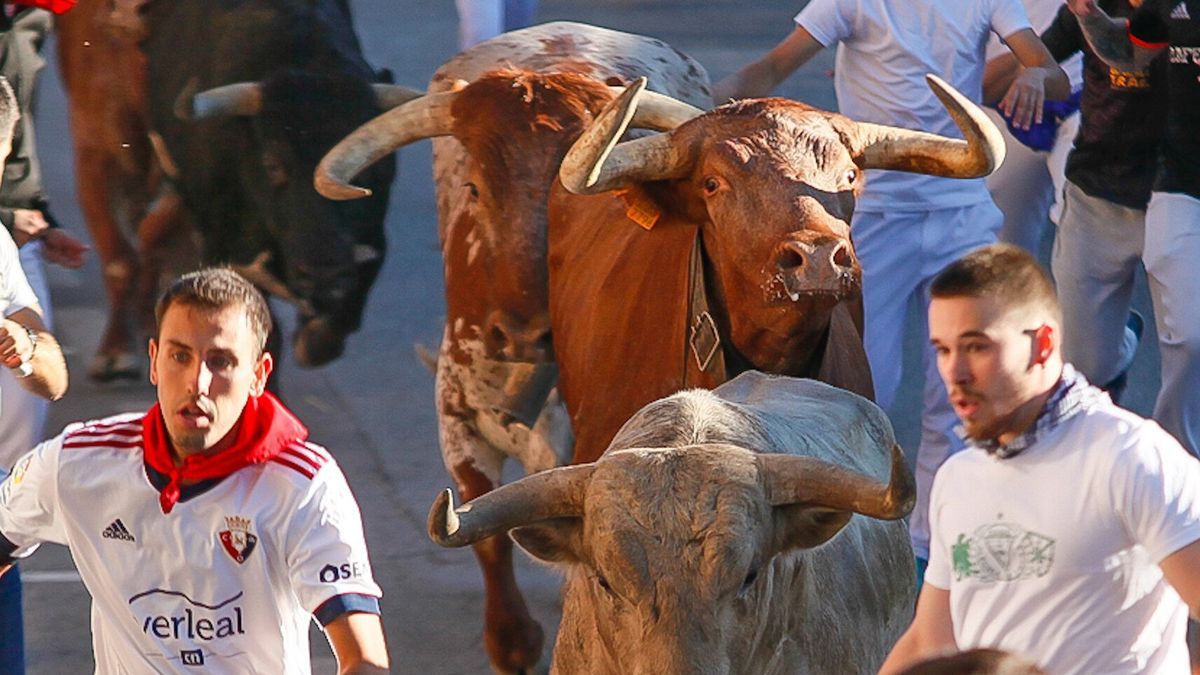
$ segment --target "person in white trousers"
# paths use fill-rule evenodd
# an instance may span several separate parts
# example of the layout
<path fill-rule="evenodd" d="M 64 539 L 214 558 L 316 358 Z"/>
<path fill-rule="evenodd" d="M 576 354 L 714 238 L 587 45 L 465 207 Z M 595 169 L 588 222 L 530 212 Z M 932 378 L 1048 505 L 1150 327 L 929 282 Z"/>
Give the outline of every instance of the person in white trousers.
<path fill-rule="evenodd" d="M 537 0 L 455 0 L 459 18 L 459 49 L 463 50 L 505 32 L 529 26 L 533 23 L 537 10 Z"/>

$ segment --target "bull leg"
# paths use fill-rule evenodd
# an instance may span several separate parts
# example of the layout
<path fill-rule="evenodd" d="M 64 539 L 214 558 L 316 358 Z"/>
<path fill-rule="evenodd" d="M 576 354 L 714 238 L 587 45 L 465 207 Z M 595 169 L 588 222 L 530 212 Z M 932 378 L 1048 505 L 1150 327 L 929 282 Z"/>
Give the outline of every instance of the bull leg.
<path fill-rule="evenodd" d="M 164 269 L 168 266 L 166 259 L 166 249 L 173 239 L 187 235 L 182 202 L 178 194 L 168 189 L 145 215 L 137 226 L 138 256 L 143 263 L 131 292 L 132 302 L 132 312 L 138 329 L 146 335 L 152 335 L 154 330 L 154 318 L 153 311 Z"/>
<path fill-rule="evenodd" d="M 107 323 L 96 354 L 88 370 L 89 377 L 102 382 L 121 377 L 139 377 L 138 359 L 133 349 L 133 337 L 129 328 L 129 310 L 130 292 L 139 267 L 135 252 L 123 235 L 116 219 L 109 179 L 118 169 L 104 152 L 82 147 L 76 157 L 78 196 L 84 218 L 101 263 L 103 279 L 110 307 Z"/>
<path fill-rule="evenodd" d="M 530 672 L 538 662 L 544 642 L 543 630 L 532 617 L 517 585 L 513 566 L 512 541 L 506 536 L 496 536 L 474 544 L 473 548 L 483 575 L 485 594 L 484 646 L 492 667 L 498 673 Z M 466 408 L 462 385 L 446 365 L 450 359 L 443 353 L 439 361 L 437 381 L 440 438 L 445 464 L 455 480 L 461 501 L 465 503 L 498 487 L 504 455 L 482 439 L 467 422 L 471 414 Z"/>

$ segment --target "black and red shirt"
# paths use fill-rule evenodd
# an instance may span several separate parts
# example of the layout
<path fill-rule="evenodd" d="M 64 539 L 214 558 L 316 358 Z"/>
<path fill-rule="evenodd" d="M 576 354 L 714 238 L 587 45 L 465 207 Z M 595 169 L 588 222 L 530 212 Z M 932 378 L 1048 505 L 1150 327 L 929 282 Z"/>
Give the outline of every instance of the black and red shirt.
<path fill-rule="evenodd" d="M 1164 138 L 1161 148 L 1159 170 L 1154 190 L 1164 192 L 1181 192 L 1200 199 L 1200 0 L 1147 0 L 1132 16 L 1130 22 L 1130 39 L 1139 45 L 1153 47 L 1166 46 L 1167 66 L 1167 112 Z"/>
<path fill-rule="evenodd" d="M 1056 60 L 1060 62 L 1078 52 L 1083 52 L 1084 84 L 1080 105 L 1081 126 L 1067 161 L 1066 177 L 1087 194 L 1131 208 L 1145 209 L 1156 177 L 1159 146 L 1166 118 L 1166 57 L 1157 58 L 1147 71 L 1132 73 L 1112 68 L 1098 57 L 1085 38 L 1076 19 L 1067 6 L 1063 6 L 1042 36 L 1042 40 Z M 1128 0 L 1101 0 L 1100 7 L 1113 17 L 1128 17 L 1136 11 Z"/>

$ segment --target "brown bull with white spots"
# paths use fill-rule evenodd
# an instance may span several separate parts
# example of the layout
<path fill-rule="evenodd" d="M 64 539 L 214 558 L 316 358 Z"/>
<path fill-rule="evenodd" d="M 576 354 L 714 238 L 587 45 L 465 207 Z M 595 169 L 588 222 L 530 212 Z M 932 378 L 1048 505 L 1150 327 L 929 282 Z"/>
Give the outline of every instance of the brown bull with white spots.
<path fill-rule="evenodd" d="M 554 469 L 516 481 L 455 510 L 449 489 L 438 498 L 429 515 L 430 536 L 441 545 L 460 546 L 508 532 L 531 554 L 565 572 L 564 603 L 551 672 L 635 675 L 818 674 L 875 672 L 912 616 L 915 588 L 913 559 L 903 518 L 916 498 L 913 483 L 884 413 L 866 399 L 819 382 L 749 372 L 711 391 L 693 389 L 653 403 L 634 415 L 596 462 Z"/>
<path fill-rule="evenodd" d="M 1002 157 L 1003 143 L 984 113 L 943 82 L 931 76 L 930 85 L 957 122 L 967 141 L 865 123 L 782 98 L 738 101 L 697 116 L 669 132 L 621 142 L 627 120 L 637 117 L 642 84 L 633 84 L 607 108 L 568 153 L 548 205 L 551 319 L 561 392 L 575 427 L 575 463 L 594 460 L 607 446 L 620 424 L 644 404 L 688 387 L 712 388 L 748 369 L 821 380 L 871 398 L 874 392 L 861 339 L 861 270 L 852 248 L 849 223 L 865 169 L 896 169 L 960 178 L 987 175 Z"/>
<path fill-rule="evenodd" d="M 317 189 L 328 197 L 346 199 L 364 194 L 348 182 L 361 169 L 403 145 L 425 138 L 434 137 L 434 168 L 446 291 L 447 318 L 437 366 L 437 394 L 441 447 L 462 499 L 474 499 L 500 486 L 502 463 L 511 456 L 530 473 L 555 467 L 570 458 L 571 436 L 565 413 L 551 392 L 558 378 L 550 332 L 546 255 L 546 199 L 567 149 L 614 95 L 610 88 L 646 75 L 652 89 L 693 105 L 656 97 L 632 122 L 632 126 L 669 130 L 711 104 L 708 78 L 702 66 L 658 40 L 579 24 L 552 23 L 506 34 L 461 53 L 442 66 L 433 77 L 426 97 L 387 112 L 346 139 L 326 157 L 316 174 Z M 474 543 L 486 587 L 485 646 L 494 668 L 500 672 L 525 671 L 539 662 L 544 632 L 530 616 L 513 575 L 511 542 L 502 535 Z"/>

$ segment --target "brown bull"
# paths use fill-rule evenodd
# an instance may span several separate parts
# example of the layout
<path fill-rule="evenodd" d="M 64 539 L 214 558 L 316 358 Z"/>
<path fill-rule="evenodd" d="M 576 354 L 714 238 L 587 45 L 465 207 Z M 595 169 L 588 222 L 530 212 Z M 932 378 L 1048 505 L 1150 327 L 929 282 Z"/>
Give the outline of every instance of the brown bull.
<path fill-rule="evenodd" d="M 978 108 L 943 82 L 931 77 L 929 83 L 956 121 L 968 141 L 854 121 L 786 99 L 736 101 L 699 116 L 669 132 L 618 144 L 627 120 L 636 115 L 641 85 L 631 85 L 598 119 L 568 153 L 548 206 L 551 321 L 561 390 L 576 434 L 575 463 L 595 460 L 627 417 L 650 401 L 688 387 L 711 388 L 748 369 L 816 378 L 871 398 L 873 386 L 861 341 L 860 269 L 852 249 L 849 224 L 865 169 L 896 169 L 961 178 L 985 175 L 1002 159 L 1003 146 L 997 131 Z"/>
<path fill-rule="evenodd" d="M 503 35 L 455 56 L 435 73 L 426 97 L 395 109 L 357 131 L 328 155 L 316 172 L 317 189 L 330 198 L 352 198 L 364 194 L 348 182 L 363 167 L 408 143 L 434 136 L 434 166 L 448 314 L 437 367 L 437 400 L 442 451 L 463 500 L 471 500 L 499 486 L 504 459 L 514 457 L 530 473 L 554 467 L 569 458 L 571 444 L 564 411 L 548 396 L 558 377 L 549 330 L 546 260 L 546 198 L 567 149 L 614 94 L 607 88 L 647 74 L 652 88 L 697 106 L 711 105 L 707 76 L 699 64 L 657 40 L 578 24 L 552 23 Z M 486 586 L 485 646 L 493 667 L 502 672 L 527 670 L 537 663 L 542 648 L 543 632 L 530 616 L 513 576 L 511 541 L 496 536 L 475 543 Z M 700 110 L 668 99 L 654 99 L 662 105 L 644 107 L 632 126 L 671 129 Z"/>
<path fill-rule="evenodd" d="M 177 194 L 160 190 L 162 174 L 150 140 L 145 85 L 145 61 L 137 46 L 142 31 L 136 12 L 144 0 L 82 0 L 72 10 L 56 18 L 59 65 L 68 98 L 70 123 L 75 151 L 76 184 L 80 206 L 101 263 L 103 279 L 110 306 L 105 330 L 88 371 L 92 378 L 103 381 L 121 377 L 137 378 L 145 347 L 134 343 L 153 329 L 152 309 L 169 239 L 188 231 Z"/>
<path fill-rule="evenodd" d="M 555 648 L 553 672 L 634 675 L 754 675 L 875 673 L 910 618 L 915 594 L 913 558 L 905 524 L 895 521 L 910 510 L 916 491 L 884 413 L 866 399 L 819 382 L 748 372 L 713 391 L 689 390 L 655 402 L 633 415 L 598 461 L 543 472 L 501 488 L 455 510 L 448 490 L 435 502 L 429 517 L 430 536 L 441 545 L 457 546 L 510 530 L 523 549 L 565 572 L 563 615 Z"/>

